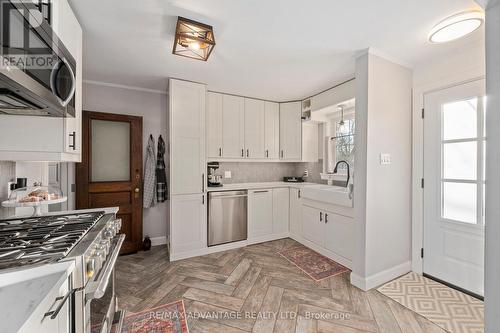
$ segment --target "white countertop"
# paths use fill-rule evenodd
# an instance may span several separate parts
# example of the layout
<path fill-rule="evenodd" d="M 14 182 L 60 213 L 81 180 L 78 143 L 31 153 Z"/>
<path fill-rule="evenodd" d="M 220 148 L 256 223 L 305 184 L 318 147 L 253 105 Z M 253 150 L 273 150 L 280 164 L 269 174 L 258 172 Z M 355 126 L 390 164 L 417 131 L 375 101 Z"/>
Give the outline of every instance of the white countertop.
<path fill-rule="evenodd" d="M 254 183 L 241 183 L 225 184 L 221 187 L 208 187 L 207 190 L 208 192 L 221 191 L 233 190 L 256 189 L 279 188 L 287 187 L 290 188 L 301 188 L 308 185 L 316 185 L 318 184 L 307 182 L 298 183 L 290 182 L 258 182 Z"/>
<path fill-rule="evenodd" d="M 57 263 L 13 271 L 0 274 L 0 332 L 17 332 L 29 320 L 33 313 L 42 303 L 52 290 L 63 282 L 73 270 L 75 265 L 72 260 L 67 262 Z"/>

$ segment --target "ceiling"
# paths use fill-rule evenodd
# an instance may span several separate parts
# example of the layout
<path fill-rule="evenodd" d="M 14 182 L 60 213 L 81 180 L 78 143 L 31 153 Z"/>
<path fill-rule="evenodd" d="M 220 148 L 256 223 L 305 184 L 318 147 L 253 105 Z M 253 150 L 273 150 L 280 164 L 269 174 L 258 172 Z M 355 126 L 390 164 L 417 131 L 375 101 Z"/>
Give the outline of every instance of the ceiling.
<path fill-rule="evenodd" d="M 279 101 L 300 99 L 323 90 L 352 77 L 354 72 L 354 56 L 367 47 L 373 47 L 414 68 L 434 59 L 458 51 L 473 41 L 484 37 L 484 27 L 466 38 L 446 44 L 434 45 L 427 42 L 427 35 L 433 25 L 448 16 L 458 12 L 479 7 L 471 0 L 289 0 L 69 0 L 84 30 L 84 79 L 165 91 L 168 76 L 206 83 L 211 90 Z M 217 44 L 207 63 L 172 55 L 172 48 L 177 15 L 213 25 Z"/>

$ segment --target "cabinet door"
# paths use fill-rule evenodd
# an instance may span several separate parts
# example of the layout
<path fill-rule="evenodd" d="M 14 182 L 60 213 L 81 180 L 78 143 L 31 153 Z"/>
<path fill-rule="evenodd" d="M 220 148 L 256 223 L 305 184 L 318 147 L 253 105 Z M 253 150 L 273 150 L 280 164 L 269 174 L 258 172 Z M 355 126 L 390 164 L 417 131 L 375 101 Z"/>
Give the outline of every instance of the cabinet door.
<path fill-rule="evenodd" d="M 321 211 L 313 207 L 306 205 L 302 205 L 302 233 L 303 237 L 312 242 L 320 246 L 324 246 L 325 235 L 324 234 L 325 230 L 324 215 Z"/>
<path fill-rule="evenodd" d="M 207 157 L 216 158 L 222 157 L 222 145 L 223 147 L 222 139 L 223 135 L 222 124 L 222 94 L 209 92 L 207 94 L 207 112 L 206 116 L 207 146 Z"/>
<path fill-rule="evenodd" d="M 273 231 L 273 197 L 272 190 L 253 190 L 249 191 L 248 200 L 248 223 L 249 239 L 270 235 Z"/>
<path fill-rule="evenodd" d="M 64 141 L 64 151 L 67 153 L 78 155 L 78 161 L 81 161 L 81 135 L 82 113 L 82 41 L 83 37 L 81 27 L 68 2 L 66 1 L 60 1 L 59 10 L 59 23 L 60 31 L 59 36 L 64 44 L 76 60 L 76 72 L 75 109 L 75 117 L 71 117 L 65 118 Z"/>
<path fill-rule="evenodd" d="M 223 117 L 222 121 L 223 141 L 223 158 L 244 158 L 244 98 L 230 95 L 223 95 Z"/>
<path fill-rule="evenodd" d="M 245 157 L 248 158 L 261 159 L 265 157 L 264 136 L 265 113 L 264 110 L 264 101 L 245 98 L 244 125 L 245 123 Z"/>
<path fill-rule="evenodd" d="M 192 194 L 204 192 L 205 182 L 205 100 L 206 94 L 205 85 L 184 81 L 171 79 L 169 82 L 170 124 L 170 133 L 171 137 L 170 150 L 170 169 L 171 194 Z"/>
<path fill-rule="evenodd" d="M 279 104 L 271 102 L 265 102 L 265 135 L 264 133 L 265 141 L 265 157 L 271 159 L 279 159 L 279 121 L 280 117 L 279 112 Z"/>
<path fill-rule="evenodd" d="M 290 224 L 290 230 L 291 234 L 299 236 L 301 235 L 302 225 L 301 219 L 302 217 L 300 193 L 300 189 L 290 188 L 290 219 L 289 217 Z"/>
<path fill-rule="evenodd" d="M 175 195 L 171 197 L 171 214 L 172 218 L 171 223 L 171 253 L 174 255 L 185 252 L 199 250 L 205 248 L 207 244 L 206 208 L 204 194 L 197 194 L 193 195 Z"/>
<path fill-rule="evenodd" d="M 284 103 L 280 104 L 280 158 L 283 160 L 292 160 L 297 161 L 301 160 L 302 148 L 302 132 L 301 109 L 301 102 L 291 102 L 289 103 Z"/>
<path fill-rule="evenodd" d="M 355 239 L 354 228 L 354 222 L 352 218 L 325 211 L 325 225 L 326 229 L 325 236 L 325 248 L 347 259 L 352 260 L 354 250 L 353 246 L 354 246 L 353 240 Z"/>
<path fill-rule="evenodd" d="M 277 188 L 273 190 L 273 234 L 281 234 L 286 233 L 289 229 L 289 203 L 290 193 L 288 188 Z"/>
<path fill-rule="evenodd" d="M 314 162 L 312 163 L 318 162 L 318 123 L 302 123 L 302 161 L 305 162 Z"/>

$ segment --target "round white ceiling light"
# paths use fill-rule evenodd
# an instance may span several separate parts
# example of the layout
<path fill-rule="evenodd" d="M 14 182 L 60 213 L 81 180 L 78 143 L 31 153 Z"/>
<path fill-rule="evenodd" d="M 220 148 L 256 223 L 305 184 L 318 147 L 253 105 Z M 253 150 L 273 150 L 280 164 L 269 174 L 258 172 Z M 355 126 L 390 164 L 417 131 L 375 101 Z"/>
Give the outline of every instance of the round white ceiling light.
<path fill-rule="evenodd" d="M 479 28 L 484 23 L 484 13 L 477 11 L 469 11 L 450 16 L 433 27 L 429 35 L 429 41 L 433 43 L 443 43 L 455 40 L 470 34 Z"/>

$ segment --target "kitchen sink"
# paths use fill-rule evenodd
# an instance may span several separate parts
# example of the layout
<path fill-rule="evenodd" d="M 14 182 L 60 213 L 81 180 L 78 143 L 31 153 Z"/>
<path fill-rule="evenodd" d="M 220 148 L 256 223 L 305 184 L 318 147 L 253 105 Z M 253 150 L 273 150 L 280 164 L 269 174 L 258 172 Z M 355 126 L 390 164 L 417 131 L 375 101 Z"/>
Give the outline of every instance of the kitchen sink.
<path fill-rule="evenodd" d="M 347 207 L 353 207 L 353 200 L 352 200 L 349 192 L 349 188 L 335 186 L 316 184 L 318 185 L 307 185 L 302 188 L 301 193 L 301 198 L 308 199 L 326 203 Z"/>

